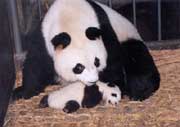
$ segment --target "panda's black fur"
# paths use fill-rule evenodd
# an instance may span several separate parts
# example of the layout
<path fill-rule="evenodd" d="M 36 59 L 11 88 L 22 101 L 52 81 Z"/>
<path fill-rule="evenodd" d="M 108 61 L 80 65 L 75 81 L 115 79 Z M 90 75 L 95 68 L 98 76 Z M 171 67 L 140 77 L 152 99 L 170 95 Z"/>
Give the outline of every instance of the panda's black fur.
<path fill-rule="evenodd" d="M 136 100 L 143 100 L 149 97 L 154 92 L 159 88 L 160 80 L 160 76 L 158 71 L 153 60 L 153 59 L 146 46 L 142 41 L 134 39 L 129 38 L 129 39 L 123 42 L 119 42 L 115 32 L 112 27 L 109 19 L 108 16 L 104 10 L 96 3 L 90 0 L 87 0 L 94 10 L 97 16 L 99 22 L 102 35 L 102 38 L 107 51 L 108 56 L 107 61 L 107 66 L 104 70 L 104 71 L 100 73 L 100 81 L 113 83 L 117 84 L 120 88 L 122 93 L 122 95 L 128 95 L 131 99 Z"/>
<path fill-rule="evenodd" d="M 22 98 L 27 99 L 28 99 L 33 96 L 37 95 L 44 90 L 45 87 L 50 84 L 55 84 L 55 82 L 54 78 L 56 75 L 54 68 L 53 61 L 51 57 L 49 55 L 45 46 L 45 41 L 42 35 L 40 22 L 36 29 L 32 32 L 28 34 L 25 38 L 24 43 L 26 43 L 27 53 L 26 58 L 23 64 L 22 74 L 22 83 L 23 85 L 15 89 L 12 96 L 14 100 Z"/>
<path fill-rule="evenodd" d="M 95 106 L 100 103 L 100 102 L 102 99 L 102 94 L 99 90 L 99 88 L 96 84 L 91 86 L 86 86 L 84 90 L 84 95 L 82 103 L 82 107 L 90 108 Z"/>

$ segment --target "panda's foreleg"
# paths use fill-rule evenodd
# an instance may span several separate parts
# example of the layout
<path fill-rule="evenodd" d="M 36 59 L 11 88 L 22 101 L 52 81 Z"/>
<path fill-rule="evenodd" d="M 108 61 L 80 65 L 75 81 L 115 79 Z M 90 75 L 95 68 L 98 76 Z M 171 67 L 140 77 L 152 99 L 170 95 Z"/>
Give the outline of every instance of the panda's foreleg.
<path fill-rule="evenodd" d="M 124 88 L 125 92 L 131 99 L 136 100 L 143 100 L 147 98 L 152 95 L 152 93 L 156 91 L 159 87 L 160 81 L 160 76 L 156 66 L 151 55 L 148 50 L 144 43 L 141 41 L 131 39 L 126 42 L 125 41 L 122 45 L 123 50 L 125 51 L 124 58 L 124 64 L 126 75 L 126 77 L 127 83 L 126 83 Z"/>
<path fill-rule="evenodd" d="M 41 50 L 39 51 L 36 50 L 40 50 L 36 47 L 32 47 L 32 48 L 28 53 L 24 62 L 23 67 L 22 73 L 23 77 L 22 82 L 22 86 L 21 86 L 17 88 L 13 91 L 13 98 L 14 100 L 22 98 L 27 99 L 28 99 L 33 96 L 37 95 L 44 90 L 45 87 L 50 84 L 54 82 L 54 76 L 55 74 L 52 60 L 50 58 L 47 54 L 42 52 Z"/>

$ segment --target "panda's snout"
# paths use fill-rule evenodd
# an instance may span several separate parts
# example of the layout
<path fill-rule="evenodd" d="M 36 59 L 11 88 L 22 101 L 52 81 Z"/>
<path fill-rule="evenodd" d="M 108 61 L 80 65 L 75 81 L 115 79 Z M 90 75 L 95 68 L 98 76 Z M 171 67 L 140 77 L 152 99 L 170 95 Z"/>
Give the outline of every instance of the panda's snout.
<path fill-rule="evenodd" d="M 98 75 L 97 77 L 93 77 L 95 78 L 88 81 L 88 85 L 92 85 L 97 84 L 95 83 L 99 80 Z"/>
<path fill-rule="evenodd" d="M 85 69 L 87 70 L 84 70 L 83 74 L 79 76 L 79 79 L 86 84 L 90 86 L 91 85 L 95 84 L 99 79 L 99 77 L 97 69 L 93 69 L 89 70 Z"/>
<path fill-rule="evenodd" d="M 89 82 L 87 83 L 94 84 L 99 80 L 99 76 L 95 74 L 93 75 L 89 75 L 89 77 L 87 81 Z"/>

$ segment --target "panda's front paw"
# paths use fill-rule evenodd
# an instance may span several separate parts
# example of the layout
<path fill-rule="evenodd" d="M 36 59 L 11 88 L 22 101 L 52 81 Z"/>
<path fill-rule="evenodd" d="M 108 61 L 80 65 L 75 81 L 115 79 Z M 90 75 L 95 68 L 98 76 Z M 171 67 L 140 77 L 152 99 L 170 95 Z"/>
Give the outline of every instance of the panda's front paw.
<path fill-rule="evenodd" d="M 108 88 L 104 91 L 103 95 L 104 93 L 103 97 L 104 95 L 104 99 L 106 103 L 106 104 L 117 105 L 121 99 L 121 92 L 118 86 L 114 85 L 113 86 L 112 88 L 112 84 L 110 88 L 108 84 Z"/>

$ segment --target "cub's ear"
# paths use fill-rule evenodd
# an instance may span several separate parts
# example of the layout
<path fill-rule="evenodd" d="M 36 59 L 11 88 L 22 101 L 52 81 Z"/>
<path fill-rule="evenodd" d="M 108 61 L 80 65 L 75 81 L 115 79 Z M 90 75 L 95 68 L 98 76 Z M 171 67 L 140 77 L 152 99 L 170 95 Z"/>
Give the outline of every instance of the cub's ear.
<path fill-rule="evenodd" d="M 62 47 L 62 49 L 66 48 L 70 43 L 71 42 L 71 38 L 69 34 L 64 32 L 62 33 L 61 33 L 52 38 L 52 40 L 51 41 L 55 49 L 60 46 Z"/>
<path fill-rule="evenodd" d="M 101 30 L 99 28 L 95 27 L 90 27 L 86 29 L 86 34 L 87 38 L 91 40 L 95 40 L 101 36 L 102 34 Z"/>

